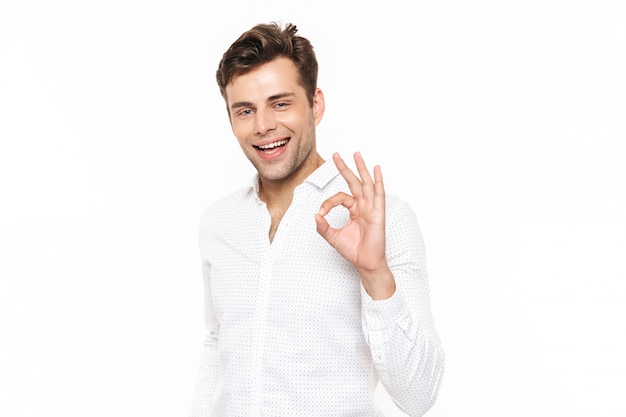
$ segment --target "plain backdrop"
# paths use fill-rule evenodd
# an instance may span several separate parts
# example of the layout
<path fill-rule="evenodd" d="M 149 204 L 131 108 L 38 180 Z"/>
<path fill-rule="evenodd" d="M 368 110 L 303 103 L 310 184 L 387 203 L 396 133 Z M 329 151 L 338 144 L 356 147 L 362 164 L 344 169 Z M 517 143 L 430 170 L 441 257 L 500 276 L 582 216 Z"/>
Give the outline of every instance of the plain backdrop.
<path fill-rule="evenodd" d="M 443 386 L 429 417 L 626 416 L 626 325 L 626 6 L 619 0 L 505 2 L 496 0 L 316 2 L 125 0 L 98 1 L 3 1 L 0 11 L 0 416 L 136 416 L 177 417 L 188 415 L 203 339 L 203 304 L 197 229 L 200 211 L 213 200 L 245 184 L 253 172 L 232 134 L 213 75 L 222 53 L 240 33 L 259 22 L 293 22 L 314 45 L 320 65 L 319 84 L 326 96 L 326 115 L 318 130 L 319 150 L 326 159 L 336 150 L 349 160 L 353 151 L 361 151 L 369 165 L 381 164 L 388 191 L 406 198 L 416 211 L 426 244 L 434 319 L 448 357 Z M 377 396 L 387 416 L 402 416 L 380 389 Z"/>

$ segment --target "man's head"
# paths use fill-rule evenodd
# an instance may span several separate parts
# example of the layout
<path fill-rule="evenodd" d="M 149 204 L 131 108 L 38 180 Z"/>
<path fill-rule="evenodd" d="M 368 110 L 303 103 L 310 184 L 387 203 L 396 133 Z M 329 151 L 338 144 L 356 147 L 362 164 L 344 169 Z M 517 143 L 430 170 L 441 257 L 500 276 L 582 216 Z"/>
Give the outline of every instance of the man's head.
<path fill-rule="evenodd" d="M 322 91 L 316 87 L 317 63 L 311 44 L 304 38 L 295 35 L 296 27 L 290 24 L 283 30 L 275 24 L 261 24 L 244 33 L 225 53 L 217 72 L 217 80 L 226 103 L 232 130 L 246 156 L 256 168 L 260 176 L 262 188 L 274 184 L 288 190 L 301 182 L 323 162 L 316 149 L 316 127 L 324 115 L 324 97 Z"/>
<path fill-rule="evenodd" d="M 262 65 L 281 57 L 289 58 L 295 65 L 298 71 L 300 79 L 299 81 L 307 94 L 309 102 L 312 105 L 317 83 L 318 65 L 312 45 L 306 38 L 296 35 L 297 29 L 294 24 L 287 24 L 284 29 L 275 23 L 260 24 L 242 34 L 230 47 L 224 54 L 215 75 L 222 95 L 227 100 L 226 87 L 234 77 L 245 74 Z"/>

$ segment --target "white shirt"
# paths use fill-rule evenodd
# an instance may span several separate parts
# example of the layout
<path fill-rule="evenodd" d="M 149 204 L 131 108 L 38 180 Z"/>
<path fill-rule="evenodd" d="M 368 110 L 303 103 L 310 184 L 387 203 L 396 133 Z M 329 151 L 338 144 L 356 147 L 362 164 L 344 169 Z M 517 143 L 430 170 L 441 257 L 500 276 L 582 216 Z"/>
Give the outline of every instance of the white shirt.
<path fill-rule="evenodd" d="M 410 416 L 422 416 L 434 404 L 443 372 L 444 356 L 430 313 L 429 290 L 423 243 L 416 219 L 410 207 L 398 198 L 387 195 L 386 210 L 387 260 L 396 280 L 396 293 L 387 300 L 372 300 L 364 290 L 355 268 L 332 248 L 317 232 L 314 216 L 324 200 L 340 191 L 350 191 L 332 161 L 327 161 L 295 189 L 292 203 L 284 215 L 271 244 L 269 240 L 270 215 L 260 198 L 256 176 L 247 187 L 209 206 L 203 214 L 200 225 L 200 247 L 205 293 L 205 310 L 207 333 L 193 406 L 193 417 L 278 416 L 298 417 L 313 416 L 382 416 L 372 398 L 379 379 L 400 408 Z M 326 217 L 332 227 L 339 227 L 347 221 L 348 211 L 337 206 Z"/>

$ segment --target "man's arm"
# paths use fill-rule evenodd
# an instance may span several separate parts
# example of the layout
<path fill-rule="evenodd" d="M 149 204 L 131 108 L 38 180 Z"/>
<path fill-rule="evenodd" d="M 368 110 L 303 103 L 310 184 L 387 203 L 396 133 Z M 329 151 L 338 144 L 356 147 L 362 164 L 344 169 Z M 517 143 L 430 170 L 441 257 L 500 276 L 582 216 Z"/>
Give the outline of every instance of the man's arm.
<path fill-rule="evenodd" d="M 193 399 L 191 417 L 210 417 L 210 408 L 218 374 L 217 353 L 217 345 L 219 330 L 213 312 L 211 297 L 209 277 L 209 266 L 203 263 L 202 270 L 204 285 L 205 325 L 207 331 L 203 347 L 200 368 L 198 372 L 196 386 Z"/>
<path fill-rule="evenodd" d="M 354 158 L 360 178 L 351 171 L 337 154 L 333 155 L 334 162 L 347 183 L 352 194 L 339 193 L 324 201 L 316 218 L 318 233 L 345 258 L 356 266 L 362 281 L 363 330 L 381 381 L 398 406 L 410 416 L 421 416 L 431 407 L 436 398 L 443 372 L 444 358 L 439 339 L 435 331 L 431 314 L 423 244 L 415 216 L 407 205 L 403 205 L 404 210 L 395 210 L 389 225 L 386 224 L 386 199 L 380 167 L 375 166 L 373 180 L 360 154 L 356 152 Z M 340 204 L 351 213 L 348 221 L 342 228 L 332 228 L 323 216 Z M 387 239 L 393 240 L 387 249 Z"/>
<path fill-rule="evenodd" d="M 429 287 L 424 247 L 416 218 L 408 205 L 402 202 L 389 211 L 387 232 L 388 246 L 387 256 L 389 265 L 395 277 L 397 289 L 393 296 L 385 300 L 373 300 L 363 288 L 362 293 L 362 313 L 363 331 L 381 382 L 396 404 L 407 414 L 414 417 L 421 416 L 429 410 L 436 400 L 444 370 L 444 353 L 434 325 L 430 305 Z"/>

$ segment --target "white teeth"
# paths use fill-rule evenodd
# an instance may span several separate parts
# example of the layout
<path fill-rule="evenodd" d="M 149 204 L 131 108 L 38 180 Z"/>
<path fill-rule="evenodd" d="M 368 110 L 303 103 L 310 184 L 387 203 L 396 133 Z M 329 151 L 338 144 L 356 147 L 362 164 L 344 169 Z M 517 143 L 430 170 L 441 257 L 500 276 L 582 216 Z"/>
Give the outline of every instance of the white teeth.
<path fill-rule="evenodd" d="M 282 140 L 280 141 L 275 142 L 262 146 L 258 146 L 258 148 L 264 150 L 271 149 L 276 147 L 285 145 L 287 142 L 287 140 Z"/>

